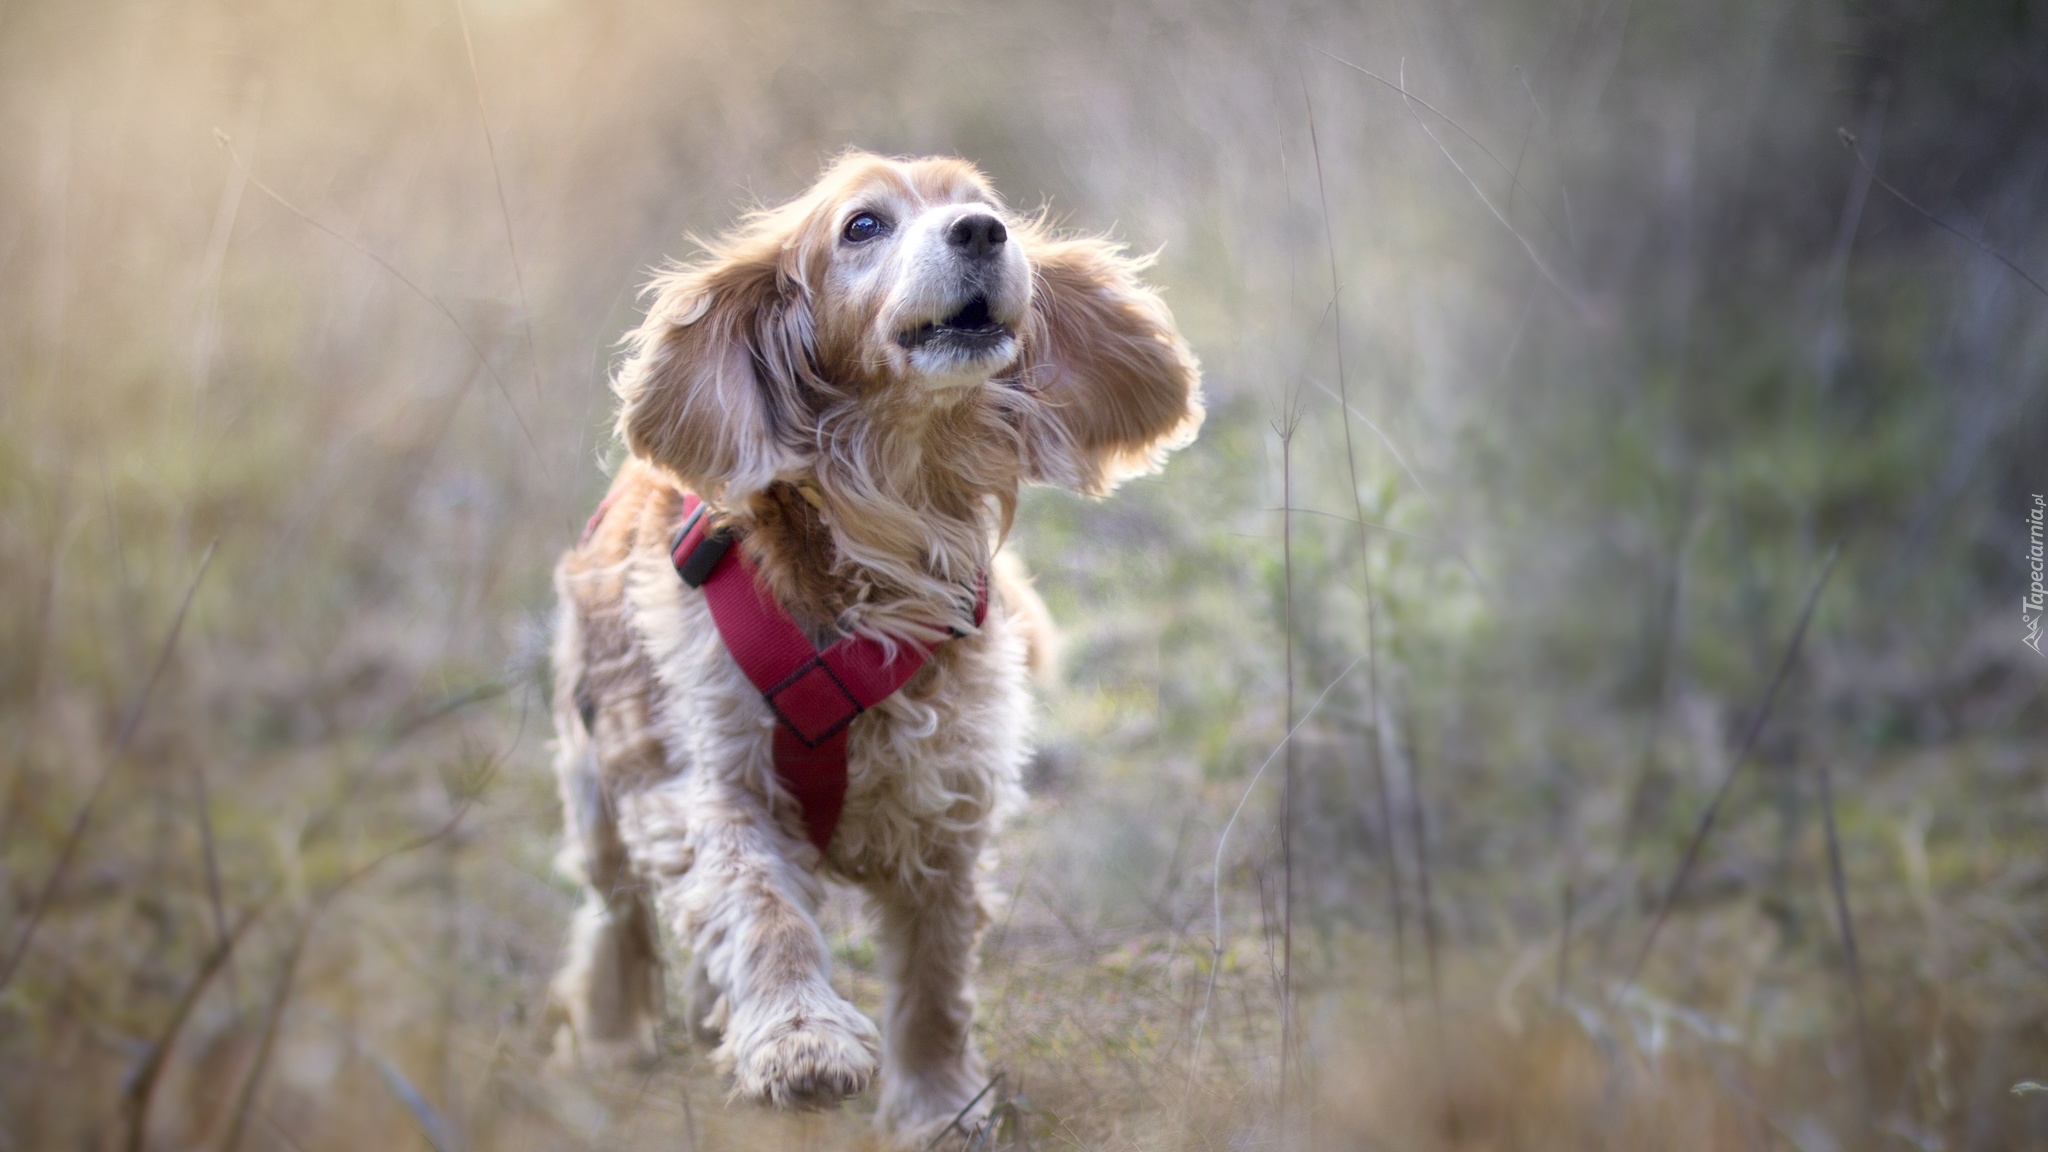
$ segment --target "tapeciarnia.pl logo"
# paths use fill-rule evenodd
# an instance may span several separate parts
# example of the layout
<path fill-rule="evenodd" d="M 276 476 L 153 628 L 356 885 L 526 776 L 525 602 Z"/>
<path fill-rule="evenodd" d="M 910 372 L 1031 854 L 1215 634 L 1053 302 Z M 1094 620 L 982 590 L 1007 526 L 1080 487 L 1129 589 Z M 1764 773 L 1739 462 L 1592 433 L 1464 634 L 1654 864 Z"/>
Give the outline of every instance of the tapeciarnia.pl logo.
<path fill-rule="evenodd" d="M 2044 554 L 2044 515 L 2048 515 L 2048 503 L 2041 494 L 2034 494 L 2029 515 L 2029 547 L 2028 556 L 2031 578 L 2029 590 L 2023 601 L 2024 643 L 2038 654 L 2043 654 L 2042 639 L 2044 608 L 2048 608 L 2048 588 L 2044 588 L 2044 571 L 2048 571 L 2048 554 Z"/>

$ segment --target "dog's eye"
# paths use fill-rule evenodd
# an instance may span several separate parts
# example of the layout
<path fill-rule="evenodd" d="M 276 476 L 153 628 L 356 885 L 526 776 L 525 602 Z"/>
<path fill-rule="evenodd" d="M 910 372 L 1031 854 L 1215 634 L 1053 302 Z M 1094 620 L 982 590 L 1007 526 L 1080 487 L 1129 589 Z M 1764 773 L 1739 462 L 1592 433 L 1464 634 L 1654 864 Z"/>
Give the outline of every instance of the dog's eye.
<path fill-rule="evenodd" d="M 873 213 L 863 212 L 854 216 L 848 221 L 843 230 L 843 238 L 850 243 L 859 243 L 885 234 L 888 230 L 888 225 L 882 218 Z"/>

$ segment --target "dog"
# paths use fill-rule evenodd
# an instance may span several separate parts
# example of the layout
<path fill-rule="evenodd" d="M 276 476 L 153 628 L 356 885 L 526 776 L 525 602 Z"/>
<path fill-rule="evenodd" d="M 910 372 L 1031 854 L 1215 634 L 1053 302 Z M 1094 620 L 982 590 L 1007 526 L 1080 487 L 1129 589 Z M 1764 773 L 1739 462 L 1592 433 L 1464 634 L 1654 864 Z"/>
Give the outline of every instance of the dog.
<path fill-rule="evenodd" d="M 956 158 L 893 159 L 855 151 L 833 161 L 805 195 L 748 215 L 693 262 L 657 274 L 614 378 L 618 433 L 629 453 L 583 539 L 557 566 L 554 715 L 567 842 L 561 866 L 587 889 L 550 995 L 556 1061 L 598 1067 L 654 1059 L 662 1010 L 661 929 L 688 955 L 686 1023 L 742 1098 L 780 1107 L 822 1107 L 864 1090 L 880 1070 L 877 1124 L 895 1140 L 920 1144 L 947 1128 L 984 1086 L 971 1028 L 978 940 L 990 918 L 980 880 L 991 835 L 1018 798 L 1029 733 L 1029 664 L 1051 644 L 1044 607 L 1001 545 L 1026 483 L 1101 496 L 1191 441 L 1204 417 L 1198 364 L 1136 259 L 1106 239 L 1056 234 L 1044 219 L 1010 212 L 978 169 Z M 893 695 L 849 705 L 833 797 L 799 796 L 782 760 L 790 719 L 741 664 L 712 591 L 678 578 L 689 538 L 739 557 L 725 587 L 754 590 L 754 607 L 815 645 L 864 644 L 885 669 L 916 669 Z M 864 889 L 887 989 L 880 1028 L 830 987 L 828 946 L 814 916 L 828 879 Z"/>

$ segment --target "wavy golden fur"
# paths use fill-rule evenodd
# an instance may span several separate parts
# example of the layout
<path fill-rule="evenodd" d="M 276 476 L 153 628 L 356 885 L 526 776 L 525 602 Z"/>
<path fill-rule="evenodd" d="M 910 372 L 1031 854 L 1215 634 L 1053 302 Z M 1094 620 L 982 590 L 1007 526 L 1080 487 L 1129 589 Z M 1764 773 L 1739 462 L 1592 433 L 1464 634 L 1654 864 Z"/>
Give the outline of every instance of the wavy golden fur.
<path fill-rule="evenodd" d="M 1054 236 L 1042 219 L 1011 214 L 975 168 L 955 159 L 896 160 L 855 152 L 836 160 L 806 195 L 747 216 L 694 262 L 660 273 L 617 380 L 619 434 L 630 450 L 594 532 L 559 565 L 556 720 L 570 871 L 590 887 L 552 996 L 563 1062 L 651 1058 L 660 1003 L 656 921 L 690 953 L 688 1022 L 734 1077 L 734 1093 L 780 1106 L 834 1102 L 884 1075 L 878 1122 L 898 1139 L 916 1143 L 947 1123 L 981 1086 L 969 1033 L 975 948 L 986 917 L 978 880 L 989 835 L 1015 795 L 1027 738 L 1026 664 L 1050 651 L 1048 619 L 1015 562 L 997 553 L 1024 483 L 1051 484 L 1099 497 L 1192 439 L 1202 417 L 1197 366 L 1160 299 L 1138 279 L 1144 264 L 1104 239 Z M 958 631 L 901 692 L 857 718 L 849 734 L 849 787 L 841 822 L 825 854 L 807 842 L 796 805 L 775 780 L 769 746 L 774 719 L 724 648 L 701 596 L 678 582 L 665 552 L 687 488 L 740 536 L 772 590 L 817 640 L 850 633 L 932 642 Z M 888 996 L 881 1031 L 833 992 L 814 911 L 825 878 L 861 884 L 874 911 Z M 978 628 L 962 591 L 990 572 L 989 616 Z"/>

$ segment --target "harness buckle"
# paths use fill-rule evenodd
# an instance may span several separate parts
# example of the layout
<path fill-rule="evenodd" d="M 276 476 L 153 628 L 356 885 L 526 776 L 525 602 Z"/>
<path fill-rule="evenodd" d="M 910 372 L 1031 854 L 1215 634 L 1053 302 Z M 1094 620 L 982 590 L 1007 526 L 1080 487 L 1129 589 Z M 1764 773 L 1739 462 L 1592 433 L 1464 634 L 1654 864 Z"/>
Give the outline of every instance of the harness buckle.
<path fill-rule="evenodd" d="M 685 520 L 675 535 L 670 549 L 672 563 L 682 581 L 693 589 L 702 587 L 724 557 L 736 536 L 729 528 L 721 527 L 706 530 L 694 546 L 685 551 L 685 545 L 691 533 L 706 517 L 708 505 L 700 502 Z"/>

